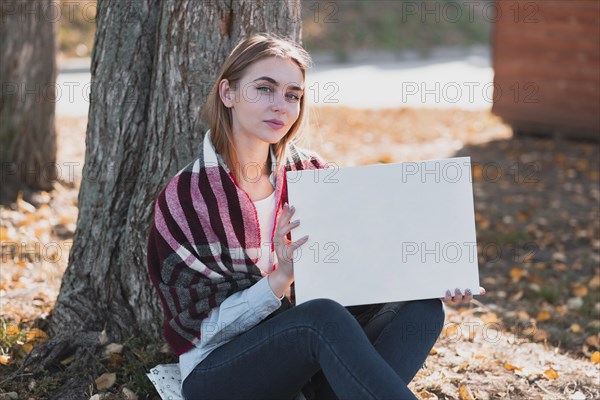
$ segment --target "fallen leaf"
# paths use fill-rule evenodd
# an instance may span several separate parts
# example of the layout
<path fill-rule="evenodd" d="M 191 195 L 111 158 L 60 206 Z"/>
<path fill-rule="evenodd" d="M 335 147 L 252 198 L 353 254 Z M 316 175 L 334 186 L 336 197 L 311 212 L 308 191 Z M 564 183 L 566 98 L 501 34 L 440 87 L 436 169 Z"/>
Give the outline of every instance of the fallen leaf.
<path fill-rule="evenodd" d="M 526 328 L 525 328 L 522 333 L 526 336 L 530 336 L 534 335 L 537 331 L 537 329 L 535 326 L 531 326 Z"/>
<path fill-rule="evenodd" d="M 123 349 L 124 346 L 121 344 L 115 343 L 111 343 L 107 345 L 106 346 L 105 351 L 105 355 L 107 355 L 107 356 L 113 353 L 122 353 Z"/>
<path fill-rule="evenodd" d="M 4 355 L 0 355 L 0 364 L 7 365 L 11 363 L 12 361 L 11 357 L 9 356 Z"/>
<path fill-rule="evenodd" d="M 530 319 L 530 315 L 525 311 L 524 310 L 520 310 L 517 312 L 517 316 L 519 320 L 523 321 L 527 321 Z"/>
<path fill-rule="evenodd" d="M 471 331 L 469 334 L 468 340 L 471 342 L 473 342 L 477 334 L 475 331 Z"/>
<path fill-rule="evenodd" d="M 7 327 L 6 332 L 7 335 L 16 335 L 19 333 L 19 329 L 17 325 L 11 325 Z"/>
<path fill-rule="evenodd" d="M 521 371 L 522 369 L 522 367 L 515 366 L 511 364 L 507 363 L 505 363 L 504 366 L 504 368 L 510 371 L 512 371 L 516 370 Z"/>
<path fill-rule="evenodd" d="M 464 383 L 461 383 L 459 387 L 459 396 L 460 400 L 474 400 L 474 398 L 471 391 L 468 386 Z"/>
<path fill-rule="evenodd" d="M 536 320 L 539 321 L 546 321 L 550 319 L 551 319 L 551 314 L 546 311 L 540 311 L 536 317 Z"/>
<path fill-rule="evenodd" d="M 511 300 L 514 301 L 519 301 L 523 296 L 524 292 L 523 290 L 519 290 L 518 292 L 511 296 Z"/>
<path fill-rule="evenodd" d="M 548 338 L 549 336 L 548 332 L 544 330 L 541 329 L 537 329 L 539 330 L 534 334 L 533 339 L 536 341 L 542 341 Z"/>
<path fill-rule="evenodd" d="M 113 386 L 116 381 L 116 374 L 114 373 L 104 373 L 99 377 L 95 380 L 96 386 L 98 390 L 102 390 L 107 389 Z"/>
<path fill-rule="evenodd" d="M 568 310 L 566 306 L 560 305 L 558 306 L 556 306 L 555 309 L 556 313 L 557 313 L 561 316 L 565 314 Z"/>
<path fill-rule="evenodd" d="M 595 289 L 599 287 L 600 287 L 600 275 L 596 275 L 590 280 L 589 285 L 590 289 Z"/>
<path fill-rule="evenodd" d="M 75 357 L 75 356 L 73 353 L 72 355 L 66 358 L 59 362 L 64 365 L 66 365 L 65 366 L 70 364 L 70 363 L 74 361 Z"/>
<path fill-rule="evenodd" d="M 16 202 L 18 207 L 21 212 L 35 213 L 36 209 L 33 205 L 23 200 L 23 196 L 21 192 L 19 192 L 18 197 Z"/>
<path fill-rule="evenodd" d="M 448 336 L 454 333 L 458 329 L 458 325 L 452 324 L 454 325 L 450 325 L 444 328 L 442 333 L 444 336 Z"/>
<path fill-rule="evenodd" d="M 470 364 L 466 361 L 464 362 L 463 362 L 454 369 L 457 373 L 464 371 L 468 366 Z"/>
<path fill-rule="evenodd" d="M 43 331 L 42 330 L 37 328 L 33 328 L 27 332 L 26 337 L 28 342 L 33 342 L 40 343 L 45 341 L 49 338 L 47 334 Z"/>
<path fill-rule="evenodd" d="M 126 387 L 122 387 L 122 392 L 127 399 L 128 400 L 137 400 L 138 398 L 138 396 L 130 389 Z"/>
<path fill-rule="evenodd" d="M 23 343 L 22 349 L 28 354 L 30 353 L 33 348 L 33 345 L 30 343 L 25 343 L 24 345 Z"/>
<path fill-rule="evenodd" d="M 438 400 L 438 396 L 433 393 L 429 392 L 425 389 L 418 393 L 418 395 L 421 399 L 434 400 Z"/>
<path fill-rule="evenodd" d="M 393 163 L 394 161 L 393 157 L 387 154 L 381 156 L 378 161 L 381 163 Z"/>
<path fill-rule="evenodd" d="M 438 354 L 437 350 L 434 348 L 432 348 L 429 353 L 430 355 L 434 355 Z"/>
<path fill-rule="evenodd" d="M 577 285 L 573 285 L 572 290 L 574 296 L 577 297 L 584 297 L 588 295 L 588 289 L 585 285 L 581 284 L 575 284 Z"/>
<path fill-rule="evenodd" d="M 495 312 L 488 312 L 484 314 L 480 316 L 480 318 L 484 324 L 490 324 L 499 322 L 499 320 Z"/>
<path fill-rule="evenodd" d="M 590 360 L 591 362 L 596 364 L 600 363 L 600 351 L 596 351 L 591 355 Z"/>
<path fill-rule="evenodd" d="M 580 297 L 572 297 L 567 300 L 567 306 L 569 309 L 576 310 L 580 309 L 583 305 L 583 299 Z"/>
<path fill-rule="evenodd" d="M 554 369 L 550 368 L 544 372 L 544 374 L 548 379 L 553 380 L 558 378 L 559 376 L 557 372 Z"/>
<path fill-rule="evenodd" d="M 588 345 L 593 347 L 597 349 L 600 349 L 600 340 L 598 336 L 597 335 L 593 335 L 586 338 L 585 343 Z"/>
<path fill-rule="evenodd" d="M 580 333 L 582 330 L 581 326 L 579 324 L 575 323 L 574 323 L 570 326 L 570 330 L 574 333 Z"/>
<path fill-rule="evenodd" d="M 525 273 L 522 268 L 515 267 L 511 269 L 509 273 L 514 283 L 518 282 L 525 274 Z"/>

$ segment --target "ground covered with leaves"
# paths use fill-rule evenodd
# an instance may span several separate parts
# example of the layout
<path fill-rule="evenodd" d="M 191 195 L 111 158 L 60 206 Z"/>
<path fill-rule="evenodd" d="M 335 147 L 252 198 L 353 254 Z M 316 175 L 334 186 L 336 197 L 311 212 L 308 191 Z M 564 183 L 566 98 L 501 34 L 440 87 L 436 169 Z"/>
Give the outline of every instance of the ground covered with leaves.
<path fill-rule="evenodd" d="M 356 110 L 339 107 L 321 107 L 312 112 L 311 126 L 302 143 L 341 167 L 465 156 L 471 156 L 477 232 L 480 279 L 487 292 L 466 306 L 448 307 L 446 326 L 425 365 L 409 386 L 423 399 L 591 399 L 600 397 L 600 228 L 599 217 L 600 183 L 599 144 L 541 138 L 513 138 L 509 127 L 488 112 L 452 110 Z M 58 162 L 64 164 L 55 191 L 26 196 L 9 207 L 2 207 L 0 229 L 2 256 L 0 283 L 0 395 L 13 392 L 21 399 L 51 399 L 53 391 L 68 381 L 72 356 L 64 359 L 52 373 L 35 377 L 26 371 L 13 375 L 32 348 L 47 339 L 44 317 L 52 310 L 67 263 L 77 217 L 77 198 L 84 154 L 86 118 L 58 118 L 59 146 Z M 106 344 L 104 355 L 86 372 L 91 378 L 86 398 L 103 393 L 106 399 L 160 399 L 144 373 L 157 364 L 178 362 L 176 357 L 160 344 L 146 344 L 132 338 L 123 344 Z"/>

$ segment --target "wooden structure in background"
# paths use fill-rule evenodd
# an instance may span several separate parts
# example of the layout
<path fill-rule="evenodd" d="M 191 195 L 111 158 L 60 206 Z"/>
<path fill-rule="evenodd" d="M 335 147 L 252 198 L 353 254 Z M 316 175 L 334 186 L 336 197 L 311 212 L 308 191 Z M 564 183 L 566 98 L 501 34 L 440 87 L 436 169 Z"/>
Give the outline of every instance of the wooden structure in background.
<path fill-rule="evenodd" d="M 515 134 L 539 134 L 557 137 L 598 139 L 600 135 L 600 0 L 584 0 L 508 1 L 500 0 L 495 3 L 497 11 L 493 34 L 494 100 L 492 111 L 513 126 Z"/>

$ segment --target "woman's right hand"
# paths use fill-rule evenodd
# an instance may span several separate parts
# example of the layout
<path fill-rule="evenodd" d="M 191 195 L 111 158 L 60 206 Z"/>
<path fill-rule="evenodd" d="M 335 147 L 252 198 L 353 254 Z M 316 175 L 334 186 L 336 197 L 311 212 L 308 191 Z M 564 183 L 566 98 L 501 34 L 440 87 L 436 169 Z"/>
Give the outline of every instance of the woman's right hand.
<path fill-rule="evenodd" d="M 293 279 L 293 265 L 294 251 L 308 241 L 308 235 L 301 238 L 294 242 L 290 241 L 286 236 L 293 229 L 300 225 L 300 220 L 290 221 L 296 209 L 292 205 L 291 209 L 288 204 L 285 203 L 277 223 L 277 227 L 274 236 L 274 245 L 278 261 L 278 270 L 281 270 L 289 279 Z"/>

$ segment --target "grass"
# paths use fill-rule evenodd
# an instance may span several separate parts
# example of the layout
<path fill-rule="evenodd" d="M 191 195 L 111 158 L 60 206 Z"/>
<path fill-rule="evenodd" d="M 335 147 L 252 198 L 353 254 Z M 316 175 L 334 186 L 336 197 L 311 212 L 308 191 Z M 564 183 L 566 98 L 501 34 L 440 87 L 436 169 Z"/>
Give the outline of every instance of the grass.
<path fill-rule="evenodd" d="M 555 304 L 563 297 L 562 292 L 559 288 L 552 286 L 542 286 L 539 293 L 539 297 L 551 304 Z"/>

